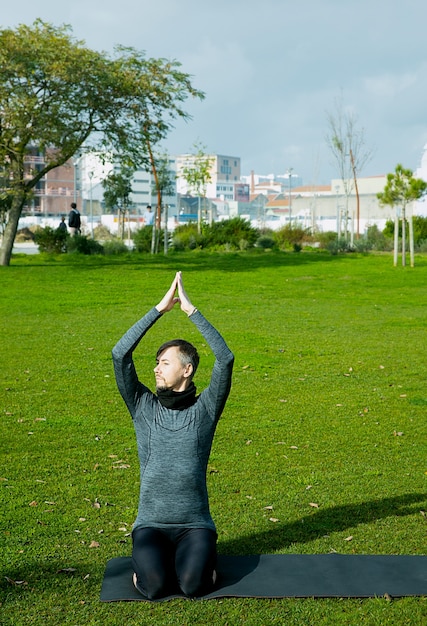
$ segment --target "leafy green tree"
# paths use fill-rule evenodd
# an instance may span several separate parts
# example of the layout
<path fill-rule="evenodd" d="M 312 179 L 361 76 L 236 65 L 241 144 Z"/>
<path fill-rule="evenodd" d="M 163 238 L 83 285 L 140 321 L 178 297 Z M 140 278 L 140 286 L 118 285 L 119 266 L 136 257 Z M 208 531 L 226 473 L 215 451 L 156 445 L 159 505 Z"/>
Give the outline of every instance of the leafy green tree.
<path fill-rule="evenodd" d="M 129 196 L 132 191 L 132 187 L 131 183 L 134 172 L 133 168 L 122 164 L 120 171 L 111 171 L 102 182 L 104 190 L 103 196 L 106 207 L 113 211 L 116 209 L 119 215 L 119 222 L 122 239 L 124 235 L 124 218 L 129 205 Z"/>
<path fill-rule="evenodd" d="M 208 156 L 205 152 L 206 147 L 196 142 L 194 145 L 196 151 L 190 160 L 189 164 L 183 167 L 181 174 L 186 181 L 191 193 L 195 193 L 199 200 L 198 213 L 198 232 L 201 233 L 201 210 L 200 199 L 206 197 L 207 185 L 212 179 L 211 173 L 212 163 L 212 158 Z"/>
<path fill-rule="evenodd" d="M 158 252 L 160 240 L 161 218 L 161 214 L 162 208 L 165 212 L 165 221 L 164 248 L 166 254 L 168 245 L 167 224 L 168 218 L 167 211 L 168 207 L 163 205 L 163 197 L 169 195 L 173 195 L 176 189 L 175 178 L 170 168 L 170 161 L 169 156 L 165 153 L 155 156 L 151 150 L 151 145 L 149 142 L 148 146 L 154 182 L 153 189 L 157 197 L 157 203 L 156 218 L 154 223 L 151 252 Z"/>
<path fill-rule="evenodd" d="M 153 184 L 154 190 L 157 196 L 157 205 L 163 207 L 163 197 L 173 195 L 175 192 L 176 187 L 174 175 L 170 168 L 170 161 L 169 156 L 166 154 L 161 154 L 154 158 L 155 167 L 153 171 L 154 185 Z"/>
<path fill-rule="evenodd" d="M 117 47 L 112 57 L 90 49 L 72 37 L 69 26 L 56 27 L 37 19 L 33 25 L 21 25 L 14 29 L 0 29 L 0 163 L 6 172 L 12 200 L 0 251 L 0 265 L 9 265 L 20 214 L 37 183 L 51 170 L 67 162 L 84 145 L 97 150 L 114 151 L 131 159 L 138 165 L 149 164 L 147 141 L 153 145 L 165 138 L 176 118 L 190 119 L 182 105 L 190 96 L 202 99 L 204 94 L 192 87 L 189 74 L 182 72 L 177 61 L 161 59 L 147 59 L 144 53 L 131 48 Z M 37 170 L 28 166 L 28 154 L 36 149 L 43 157 L 43 163 Z"/>
<path fill-rule="evenodd" d="M 406 207 L 412 202 L 419 199 L 427 193 L 427 182 L 413 177 L 413 171 L 398 164 L 395 169 L 396 172 L 387 174 L 387 182 L 383 192 L 379 192 L 377 196 L 381 205 L 395 207 L 396 211 L 395 215 L 394 236 L 394 265 L 397 266 L 398 254 L 399 220 L 398 209 L 401 208 L 402 231 L 402 265 L 406 266 Z M 412 216 L 410 214 L 409 219 L 411 267 L 414 265 L 414 245 Z"/>
<path fill-rule="evenodd" d="M 131 167 L 122 166 L 120 171 L 111 171 L 102 182 L 104 192 L 103 196 L 106 207 L 114 211 L 114 209 L 124 210 L 129 205 L 129 196 L 132 191 L 132 187 L 131 182 L 134 171 Z"/>

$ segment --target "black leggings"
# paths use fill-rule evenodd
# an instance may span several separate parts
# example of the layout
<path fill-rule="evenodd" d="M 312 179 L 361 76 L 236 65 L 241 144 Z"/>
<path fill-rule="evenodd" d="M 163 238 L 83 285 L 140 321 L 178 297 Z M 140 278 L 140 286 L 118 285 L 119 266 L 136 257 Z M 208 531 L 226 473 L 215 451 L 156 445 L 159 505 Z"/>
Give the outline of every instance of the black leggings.
<path fill-rule="evenodd" d="M 132 561 L 134 571 L 137 576 L 137 585 L 140 591 L 149 599 L 154 599 L 181 592 L 190 597 L 202 596 L 212 590 L 213 584 L 213 573 L 216 566 L 216 543 L 217 535 L 213 530 L 200 528 L 174 529 L 136 528 L 132 533 L 133 544 Z"/>

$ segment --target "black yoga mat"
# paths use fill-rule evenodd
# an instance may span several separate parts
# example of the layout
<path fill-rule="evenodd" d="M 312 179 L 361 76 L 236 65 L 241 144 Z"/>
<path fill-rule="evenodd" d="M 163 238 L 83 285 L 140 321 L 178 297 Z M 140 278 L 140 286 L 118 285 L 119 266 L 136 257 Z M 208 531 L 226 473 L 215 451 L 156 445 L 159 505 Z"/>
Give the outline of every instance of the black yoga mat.
<path fill-rule="evenodd" d="M 387 594 L 392 597 L 415 596 L 427 596 L 427 556 L 348 555 L 332 554 L 301 555 L 295 554 L 239 556 L 218 555 L 218 578 L 215 590 L 203 599 L 230 597 L 278 598 L 293 597 L 333 597 L 350 598 L 379 597 Z M 147 601 L 144 597 L 135 590 L 132 581 L 132 569 L 130 557 L 120 557 L 108 560 L 101 591 L 101 601 L 107 602 L 122 601 Z M 176 595 L 161 600 L 180 597 Z"/>

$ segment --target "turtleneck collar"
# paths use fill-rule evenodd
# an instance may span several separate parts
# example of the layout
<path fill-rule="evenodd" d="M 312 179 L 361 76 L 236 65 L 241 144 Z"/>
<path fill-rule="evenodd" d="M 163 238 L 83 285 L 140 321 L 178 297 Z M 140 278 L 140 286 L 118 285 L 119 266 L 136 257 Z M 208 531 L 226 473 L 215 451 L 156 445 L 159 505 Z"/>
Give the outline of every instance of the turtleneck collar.
<path fill-rule="evenodd" d="M 193 382 L 191 382 L 187 389 L 181 392 L 177 392 L 169 389 L 161 390 L 157 390 L 157 396 L 161 404 L 166 408 L 176 410 L 182 410 L 188 408 L 194 404 L 196 400 L 196 388 Z"/>

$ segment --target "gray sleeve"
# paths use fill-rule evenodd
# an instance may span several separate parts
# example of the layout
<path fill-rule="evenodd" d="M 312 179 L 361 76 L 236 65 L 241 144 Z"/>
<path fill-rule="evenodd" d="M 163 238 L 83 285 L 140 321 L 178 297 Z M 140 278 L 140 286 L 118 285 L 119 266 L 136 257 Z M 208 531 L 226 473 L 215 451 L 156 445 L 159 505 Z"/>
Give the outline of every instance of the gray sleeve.
<path fill-rule="evenodd" d="M 215 361 L 209 386 L 202 392 L 201 397 L 209 413 L 214 421 L 218 420 L 223 410 L 231 388 L 232 374 L 234 359 L 233 354 L 220 334 L 198 310 L 188 318 L 194 323 L 205 339 L 214 353 Z"/>
<path fill-rule="evenodd" d="M 133 361 L 133 352 L 145 334 L 161 316 L 161 315 L 154 306 L 144 317 L 131 327 L 117 343 L 112 350 L 112 354 L 115 376 L 118 388 L 125 402 L 132 417 L 135 417 L 139 399 L 144 393 L 149 392 L 149 389 L 139 381 Z"/>

